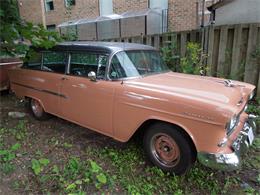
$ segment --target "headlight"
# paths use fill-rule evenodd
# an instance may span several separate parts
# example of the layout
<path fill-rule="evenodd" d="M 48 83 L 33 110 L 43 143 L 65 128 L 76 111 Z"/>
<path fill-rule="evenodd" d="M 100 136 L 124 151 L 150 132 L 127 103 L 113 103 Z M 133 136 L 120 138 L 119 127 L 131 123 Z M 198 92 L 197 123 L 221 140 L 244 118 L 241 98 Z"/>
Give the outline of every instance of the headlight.
<path fill-rule="evenodd" d="M 255 95 L 254 92 L 253 90 L 249 97 L 249 100 L 251 100 L 254 96 Z"/>
<path fill-rule="evenodd" d="M 227 134 L 227 135 L 231 134 L 232 130 L 234 129 L 237 124 L 239 120 L 239 116 L 236 115 L 235 114 L 227 124 L 226 126 Z"/>

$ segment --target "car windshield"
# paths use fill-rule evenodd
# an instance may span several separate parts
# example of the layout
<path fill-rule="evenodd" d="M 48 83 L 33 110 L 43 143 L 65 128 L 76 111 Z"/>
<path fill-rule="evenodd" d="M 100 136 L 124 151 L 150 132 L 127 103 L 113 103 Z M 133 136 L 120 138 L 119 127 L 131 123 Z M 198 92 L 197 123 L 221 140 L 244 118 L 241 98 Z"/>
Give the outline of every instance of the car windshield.
<path fill-rule="evenodd" d="M 147 50 L 139 50 L 137 51 L 124 51 L 120 52 L 115 55 L 114 56 L 111 61 L 111 67 L 109 73 L 109 77 L 112 79 L 116 79 L 134 77 L 142 76 L 150 74 L 156 74 L 164 72 L 169 71 L 168 67 L 165 64 L 157 51 Z"/>

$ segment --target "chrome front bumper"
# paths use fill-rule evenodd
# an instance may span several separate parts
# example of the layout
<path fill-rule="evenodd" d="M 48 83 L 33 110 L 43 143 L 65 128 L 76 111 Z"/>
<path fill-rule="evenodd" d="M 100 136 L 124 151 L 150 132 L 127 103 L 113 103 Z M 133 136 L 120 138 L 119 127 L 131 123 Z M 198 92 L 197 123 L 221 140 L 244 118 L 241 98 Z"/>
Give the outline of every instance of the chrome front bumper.
<path fill-rule="evenodd" d="M 227 171 L 231 171 L 240 168 L 242 161 L 241 157 L 247 150 L 252 143 L 254 139 L 254 133 L 256 129 L 256 125 L 253 119 L 253 117 L 249 117 L 249 119 L 245 123 L 243 128 L 236 139 L 233 143 L 232 145 L 233 153 L 226 154 L 218 153 L 208 153 L 202 152 L 198 153 L 198 159 L 200 163 L 208 167 L 215 169 Z"/>

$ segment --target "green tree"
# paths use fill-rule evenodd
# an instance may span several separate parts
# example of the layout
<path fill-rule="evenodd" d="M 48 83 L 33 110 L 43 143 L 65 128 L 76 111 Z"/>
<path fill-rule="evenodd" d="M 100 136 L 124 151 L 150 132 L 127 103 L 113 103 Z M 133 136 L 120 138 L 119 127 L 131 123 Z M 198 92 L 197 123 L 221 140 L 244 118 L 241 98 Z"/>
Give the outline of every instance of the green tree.
<path fill-rule="evenodd" d="M 47 30 L 41 25 L 35 25 L 31 23 L 22 20 L 19 15 L 18 5 L 17 0 L 1 0 L 0 5 L 0 43 L 1 41 L 0 50 L 0 57 L 7 56 L 11 56 L 22 55 L 26 53 L 29 49 L 29 45 L 36 47 L 40 47 L 48 49 L 54 46 L 58 42 L 62 40 L 57 32 L 51 32 Z"/>

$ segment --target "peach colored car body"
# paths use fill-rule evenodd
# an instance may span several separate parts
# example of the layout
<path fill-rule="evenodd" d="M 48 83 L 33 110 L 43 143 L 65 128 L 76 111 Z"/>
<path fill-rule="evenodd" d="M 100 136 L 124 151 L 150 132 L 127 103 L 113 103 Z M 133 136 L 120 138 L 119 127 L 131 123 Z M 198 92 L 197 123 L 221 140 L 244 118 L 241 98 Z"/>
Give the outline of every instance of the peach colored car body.
<path fill-rule="evenodd" d="M 9 89 L 9 83 L 8 70 L 22 65 L 22 61 L 21 61 L 18 59 L 1 59 L 0 62 L 0 91 L 7 90 Z"/>
<path fill-rule="evenodd" d="M 153 120 L 163 121 L 174 124 L 185 130 L 192 140 L 198 153 L 213 153 L 228 154 L 233 152 L 231 145 L 236 140 L 249 116 L 244 112 L 249 96 L 255 88 L 253 85 L 236 81 L 232 81 L 232 86 L 227 86 L 224 79 L 201 76 L 188 75 L 184 74 L 169 72 L 138 78 L 129 79 L 122 81 L 98 80 L 94 82 L 86 78 L 74 76 L 27 69 L 18 68 L 10 71 L 11 87 L 17 96 L 34 98 L 40 102 L 45 111 L 62 118 L 111 137 L 122 142 L 128 141 L 132 136 L 146 121 Z M 227 136 L 225 126 L 232 116 L 237 113 L 241 113 L 239 121 L 231 135 Z M 227 139 L 226 144 L 222 147 L 219 146 L 224 137 Z"/>

